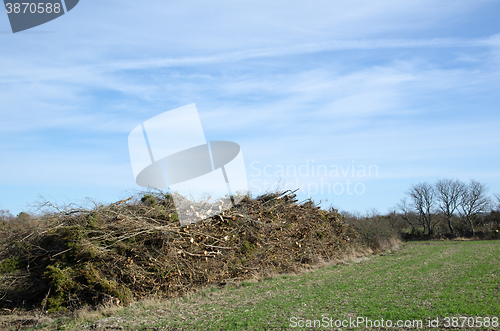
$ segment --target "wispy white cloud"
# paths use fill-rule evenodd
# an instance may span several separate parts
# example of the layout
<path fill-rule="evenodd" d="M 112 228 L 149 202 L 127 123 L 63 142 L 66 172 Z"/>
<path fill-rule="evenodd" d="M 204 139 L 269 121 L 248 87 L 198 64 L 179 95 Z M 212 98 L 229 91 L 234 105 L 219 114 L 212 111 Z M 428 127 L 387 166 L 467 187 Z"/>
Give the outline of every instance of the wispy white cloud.
<path fill-rule="evenodd" d="M 500 48 L 500 33 L 489 37 L 464 39 L 451 38 L 417 39 L 392 39 L 341 40 L 324 43 L 316 43 L 296 45 L 288 47 L 277 47 L 254 49 L 246 49 L 242 51 L 221 53 L 208 56 L 198 56 L 155 58 L 132 60 L 116 60 L 90 65 L 71 65 L 42 67 L 27 64 L 14 60 L 7 61 L 7 65 L 0 76 L 0 83 L 17 83 L 39 81 L 62 81 L 90 86 L 97 88 L 105 88 L 111 86 L 117 90 L 129 93 L 145 93 L 148 86 L 137 86 L 133 89 L 117 80 L 105 75 L 106 73 L 133 70 L 145 70 L 163 68 L 173 68 L 230 63 L 262 58 L 273 58 L 294 55 L 309 54 L 334 51 L 353 50 L 399 49 L 414 48 Z"/>
<path fill-rule="evenodd" d="M 190 66 L 206 65 L 235 62 L 261 58 L 267 58 L 335 51 L 356 50 L 402 49 L 423 48 L 457 48 L 500 47 L 500 34 L 496 34 L 488 37 L 463 39 L 455 38 L 411 39 L 386 39 L 342 40 L 319 43 L 304 44 L 287 47 L 253 49 L 249 49 L 242 51 L 230 52 L 208 56 L 198 57 L 162 58 L 131 61 L 119 61 L 102 65 L 97 68 L 103 71 L 128 70 L 142 70 L 156 68 L 181 67 Z"/>

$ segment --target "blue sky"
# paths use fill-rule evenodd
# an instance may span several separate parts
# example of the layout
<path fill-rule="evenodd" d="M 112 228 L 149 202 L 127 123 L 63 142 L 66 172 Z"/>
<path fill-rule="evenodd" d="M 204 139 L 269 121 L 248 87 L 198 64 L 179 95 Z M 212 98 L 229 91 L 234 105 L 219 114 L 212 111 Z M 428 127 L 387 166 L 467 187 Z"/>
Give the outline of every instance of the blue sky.
<path fill-rule="evenodd" d="M 0 209 L 8 209 L 14 214 L 29 210 L 40 195 L 56 203 L 84 203 L 87 197 L 106 204 L 125 198 L 141 189 L 134 182 L 127 145 L 128 133 L 141 122 L 168 110 L 196 102 L 207 140 L 230 140 L 241 145 L 250 188 L 256 195 L 279 181 L 288 188 L 301 186 L 300 197 L 326 201 L 339 209 L 364 212 L 373 208 L 383 212 L 394 206 L 411 184 L 443 178 L 474 179 L 488 184 L 491 193 L 500 193 L 500 133 L 500 0 L 448 1 L 209 1 L 81 1 L 73 10 L 52 22 L 12 35 L 6 14 L 0 16 L 0 124 Z M 330 170 L 327 175 L 311 175 L 321 166 Z M 357 173 L 371 166 L 372 174 Z M 295 175 L 292 170 L 302 167 L 302 174 Z"/>

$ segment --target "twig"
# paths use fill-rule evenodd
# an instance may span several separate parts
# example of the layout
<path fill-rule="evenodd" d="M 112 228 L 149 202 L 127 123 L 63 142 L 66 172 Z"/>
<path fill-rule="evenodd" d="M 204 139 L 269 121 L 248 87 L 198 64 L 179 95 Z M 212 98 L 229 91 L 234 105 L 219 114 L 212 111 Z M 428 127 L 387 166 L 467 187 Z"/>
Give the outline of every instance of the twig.
<path fill-rule="evenodd" d="M 123 237 L 121 239 L 117 240 L 113 243 L 105 247 L 106 249 L 122 241 L 136 236 L 145 233 L 149 233 L 153 231 L 153 229 L 147 229 L 149 230 L 140 231 L 136 233 L 129 236 Z"/>
<path fill-rule="evenodd" d="M 290 195 L 294 193 L 300 189 L 295 189 L 294 191 L 290 190 L 287 190 L 281 193 L 280 195 L 273 198 L 263 203 L 262 205 L 265 205 L 270 202 L 274 200 L 280 199 L 285 196 Z"/>
<path fill-rule="evenodd" d="M 217 252 L 207 252 L 207 254 L 206 255 L 202 254 L 197 254 L 189 253 L 189 252 L 182 250 L 178 250 L 182 253 L 184 253 L 191 256 L 202 257 L 212 257 L 217 255 Z M 211 253 L 215 253 L 215 255 L 211 255 Z"/>
<path fill-rule="evenodd" d="M 129 197 L 131 198 L 124 199 L 114 203 L 111 205 L 115 206 L 130 200 L 134 198 L 133 197 Z"/>
<path fill-rule="evenodd" d="M 82 213 L 89 212 L 86 210 L 75 210 L 68 212 L 64 213 L 64 216 L 68 216 L 72 214 L 80 212 Z"/>
<path fill-rule="evenodd" d="M 235 247 L 227 247 L 217 246 L 205 244 L 202 245 L 213 248 L 228 249 L 238 249 Z"/>
<path fill-rule="evenodd" d="M 47 303 L 47 299 L 50 293 L 51 289 L 50 287 L 43 301 L 43 304 L 42 309 L 39 316 L 37 321 L 33 330 L 36 330 L 37 328 L 42 315 L 45 309 L 46 303 Z"/>
<path fill-rule="evenodd" d="M 69 251 L 70 250 L 72 249 L 70 248 L 68 249 L 67 249 L 56 254 L 50 257 L 52 258 L 59 255 Z"/>

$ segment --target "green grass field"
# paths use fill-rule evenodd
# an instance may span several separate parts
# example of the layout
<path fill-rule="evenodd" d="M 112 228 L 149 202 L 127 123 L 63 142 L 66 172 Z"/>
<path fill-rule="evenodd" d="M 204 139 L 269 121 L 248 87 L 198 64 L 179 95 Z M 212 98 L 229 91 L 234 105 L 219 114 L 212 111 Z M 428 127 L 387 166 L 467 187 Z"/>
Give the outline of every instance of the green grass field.
<path fill-rule="evenodd" d="M 404 244 L 398 251 L 371 256 L 344 264 L 322 268 L 299 275 L 283 276 L 255 283 L 245 282 L 238 287 L 214 288 L 206 289 L 195 295 L 168 301 L 149 301 L 114 310 L 109 317 L 93 313 L 81 314 L 80 319 L 60 318 L 44 326 L 44 330 L 91 330 L 90 326 L 98 320 L 103 330 L 121 326 L 125 330 L 233 330 L 237 329 L 246 330 L 292 329 L 325 330 L 335 329 L 335 321 L 363 318 L 370 319 L 374 322 L 391 320 L 395 330 L 397 321 L 422 320 L 423 328 L 410 327 L 405 330 L 444 330 L 447 317 L 455 319 L 461 326 L 455 329 L 477 329 L 500 330 L 491 321 L 492 317 L 500 318 L 499 288 L 500 284 L 500 241 L 457 241 L 441 242 L 435 241 Z M 477 326 L 478 317 L 490 317 L 489 327 L 468 327 L 467 323 Z M 318 320 L 323 323 L 314 327 L 299 328 L 308 321 Z M 428 328 L 428 320 L 439 320 L 439 327 Z M 358 329 L 367 329 L 360 323 Z M 352 329 L 348 326 L 341 329 Z"/>

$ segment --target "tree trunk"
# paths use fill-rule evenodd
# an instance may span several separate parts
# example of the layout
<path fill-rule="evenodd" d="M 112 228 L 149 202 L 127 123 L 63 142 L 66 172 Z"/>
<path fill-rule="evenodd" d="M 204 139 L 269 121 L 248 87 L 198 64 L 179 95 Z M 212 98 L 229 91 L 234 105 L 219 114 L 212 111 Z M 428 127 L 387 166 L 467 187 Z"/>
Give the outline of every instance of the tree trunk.
<path fill-rule="evenodd" d="M 468 218 L 467 220 L 470 226 L 472 232 L 472 236 L 476 235 L 475 234 L 475 232 L 473 224 L 472 219 Z"/>
<path fill-rule="evenodd" d="M 450 231 L 452 235 L 454 234 L 454 230 L 451 222 L 451 216 L 449 217 L 447 217 L 447 221 L 449 226 Z"/>

